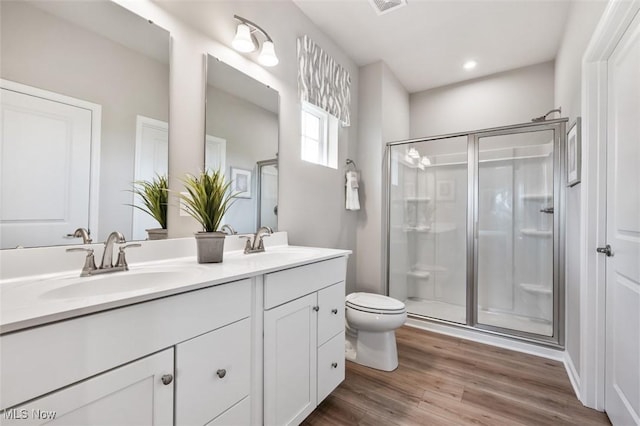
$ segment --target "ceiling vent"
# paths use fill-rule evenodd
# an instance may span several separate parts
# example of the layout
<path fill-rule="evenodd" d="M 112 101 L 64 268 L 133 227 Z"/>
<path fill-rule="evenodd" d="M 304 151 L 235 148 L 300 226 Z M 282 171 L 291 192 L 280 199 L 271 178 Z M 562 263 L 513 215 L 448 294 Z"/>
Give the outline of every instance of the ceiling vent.
<path fill-rule="evenodd" d="M 382 15 L 387 13 L 407 4 L 407 0 L 369 0 L 372 6 L 378 15 Z"/>

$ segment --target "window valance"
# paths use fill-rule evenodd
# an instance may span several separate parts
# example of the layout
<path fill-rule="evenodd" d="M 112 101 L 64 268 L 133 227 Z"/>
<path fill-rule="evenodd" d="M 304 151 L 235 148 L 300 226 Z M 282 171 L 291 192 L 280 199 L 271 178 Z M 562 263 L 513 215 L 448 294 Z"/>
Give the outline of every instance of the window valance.
<path fill-rule="evenodd" d="M 338 118 L 343 126 L 350 126 L 350 105 L 351 97 L 350 88 L 351 80 L 349 72 L 340 65 L 306 35 L 297 39 L 298 68 L 298 87 L 300 99 L 322 108 L 330 114 Z"/>

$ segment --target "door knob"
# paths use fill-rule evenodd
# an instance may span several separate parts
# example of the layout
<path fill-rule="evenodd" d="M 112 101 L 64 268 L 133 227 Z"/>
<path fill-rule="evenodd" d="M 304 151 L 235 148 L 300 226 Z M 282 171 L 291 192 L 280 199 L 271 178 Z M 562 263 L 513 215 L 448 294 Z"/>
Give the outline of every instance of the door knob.
<path fill-rule="evenodd" d="M 336 368 L 338 367 L 338 363 L 337 362 L 333 362 L 331 365 L 332 368 Z"/>
<path fill-rule="evenodd" d="M 173 379 L 173 375 L 169 374 L 168 374 L 161 376 L 161 380 L 164 385 L 168 385 L 172 383 Z"/>
<path fill-rule="evenodd" d="M 548 208 L 544 208 L 540 209 L 541 214 L 542 213 L 553 214 L 554 212 L 554 207 L 546 207 Z"/>
<path fill-rule="evenodd" d="M 338 313 L 338 309 L 334 308 L 334 310 L 333 308 L 331 312 L 334 314 L 337 314 Z"/>
<path fill-rule="evenodd" d="M 319 306 L 314 306 L 312 309 L 317 312 L 319 311 Z"/>
<path fill-rule="evenodd" d="M 604 247 L 600 247 L 596 248 L 596 251 L 599 253 L 606 254 L 607 257 L 612 257 L 613 255 L 612 249 L 610 245 L 608 244 Z"/>
<path fill-rule="evenodd" d="M 219 378 L 224 378 L 226 375 L 226 369 L 218 369 L 216 373 Z"/>

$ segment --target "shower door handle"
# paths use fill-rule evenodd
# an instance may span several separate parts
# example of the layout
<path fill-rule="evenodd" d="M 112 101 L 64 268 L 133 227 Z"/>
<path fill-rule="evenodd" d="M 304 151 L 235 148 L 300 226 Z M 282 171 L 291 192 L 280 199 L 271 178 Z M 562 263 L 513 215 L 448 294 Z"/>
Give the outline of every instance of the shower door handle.
<path fill-rule="evenodd" d="M 554 212 L 554 207 L 546 207 L 548 208 L 544 208 L 540 209 L 541 214 L 542 213 L 553 214 Z"/>

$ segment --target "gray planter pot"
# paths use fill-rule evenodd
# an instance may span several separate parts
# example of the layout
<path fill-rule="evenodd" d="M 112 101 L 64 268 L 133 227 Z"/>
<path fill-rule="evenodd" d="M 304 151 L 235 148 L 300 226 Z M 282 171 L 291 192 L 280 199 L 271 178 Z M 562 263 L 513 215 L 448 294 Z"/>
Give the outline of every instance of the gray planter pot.
<path fill-rule="evenodd" d="M 225 237 L 225 234 L 221 232 L 199 232 L 195 234 L 197 249 L 197 259 L 198 263 L 219 263 L 223 261 L 223 253 Z"/>
<path fill-rule="evenodd" d="M 168 233 L 167 229 L 157 228 L 154 228 L 150 229 L 146 229 L 146 231 L 148 235 L 148 240 L 162 240 L 167 239 Z"/>

